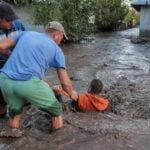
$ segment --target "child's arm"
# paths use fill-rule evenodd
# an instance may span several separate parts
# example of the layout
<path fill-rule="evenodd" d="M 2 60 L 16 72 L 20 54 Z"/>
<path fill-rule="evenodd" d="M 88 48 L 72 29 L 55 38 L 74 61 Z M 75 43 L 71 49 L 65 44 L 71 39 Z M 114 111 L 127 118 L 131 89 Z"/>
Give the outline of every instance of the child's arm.
<path fill-rule="evenodd" d="M 70 98 L 69 94 L 65 91 L 63 89 L 61 85 L 55 85 L 51 87 L 53 88 L 52 89 L 56 92 L 60 94 L 61 93 Z M 76 97 L 78 97 L 78 93 L 77 92 L 73 90 L 72 92 L 75 96 L 76 94 Z M 75 100 L 77 100 L 76 98 Z"/>
<path fill-rule="evenodd" d="M 49 86 L 54 92 L 56 96 L 60 94 L 61 94 L 61 85 L 54 85 L 46 78 L 41 79 L 49 85 Z"/>
<path fill-rule="evenodd" d="M 52 88 L 53 84 L 46 78 L 41 79 L 44 81 Z"/>
<path fill-rule="evenodd" d="M 64 94 L 66 96 L 70 98 L 70 95 L 65 91 L 63 89 L 61 85 L 53 85 L 48 79 L 44 78 L 43 77 L 43 81 L 45 81 L 52 89 L 55 93 L 56 95 L 60 94 Z M 76 97 L 78 97 L 78 93 L 77 92 L 73 90 L 72 92 L 75 96 L 76 94 Z M 78 99 L 73 99 L 76 100 Z"/>
<path fill-rule="evenodd" d="M 60 94 L 64 94 L 66 96 L 70 98 L 70 95 L 65 91 L 63 89 L 61 85 L 54 85 L 52 88 L 54 91 Z"/>
<path fill-rule="evenodd" d="M 62 93 L 62 89 L 63 90 L 61 85 L 54 85 L 51 87 L 56 94 L 57 95 Z"/>

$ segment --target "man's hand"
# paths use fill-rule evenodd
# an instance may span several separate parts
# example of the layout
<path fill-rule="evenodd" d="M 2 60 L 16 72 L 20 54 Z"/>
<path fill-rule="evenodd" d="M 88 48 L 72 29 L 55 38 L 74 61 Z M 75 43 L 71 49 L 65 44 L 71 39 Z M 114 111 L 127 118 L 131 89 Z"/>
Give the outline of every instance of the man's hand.
<path fill-rule="evenodd" d="M 16 44 L 15 40 L 11 37 L 8 37 L 8 38 L 1 40 L 0 41 L 0 53 L 4 55 L 8 56 L 12 53 L 7 49 L 14 46 L 16 45 Z"/>

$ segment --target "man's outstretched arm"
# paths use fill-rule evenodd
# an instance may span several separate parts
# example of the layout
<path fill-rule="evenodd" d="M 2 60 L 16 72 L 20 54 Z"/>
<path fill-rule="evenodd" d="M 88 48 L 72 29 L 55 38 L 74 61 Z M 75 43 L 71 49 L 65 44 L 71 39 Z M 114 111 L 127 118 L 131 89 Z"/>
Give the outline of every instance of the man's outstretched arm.
<path fill-rule="evenodd" d="M 58 68 L 57 70 L 58 76 L 59 77 L 62 88 L 68 95 L 71 99 L 77 99 L 77 95 L 74 91 L 73 93 L 72 84 L 69 77 L 67 72 L 66 69 L 62 68 Z"/>
<path fill-rule="evenodd" d="M 16 45 L 16 44 L 15 40 L 12 38 L 11 37 L 1 40 L 0 41 L 0 53 L 4 55 L 8 56 L 12 53 L 7 49 L 14 46 Z"/>

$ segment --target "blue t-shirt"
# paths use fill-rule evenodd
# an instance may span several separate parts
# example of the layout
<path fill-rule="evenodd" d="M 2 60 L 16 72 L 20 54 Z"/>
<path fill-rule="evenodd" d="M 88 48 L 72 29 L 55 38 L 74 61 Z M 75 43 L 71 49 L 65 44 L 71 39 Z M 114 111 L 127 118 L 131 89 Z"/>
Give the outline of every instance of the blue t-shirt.
<path fill-rule="evenodd" d="M 2 31 L 4 30 L 0 30 L 0 40 L 5 39 L 8 37 L 11 37 L 20 33 L 24 31 L 26 31 L 26 27 L 22 24 L 20 20 L 16 20 L 14 21 L 13 22 L 13 23 L 12 27 L 8 30 L 7 31 L 7 32 Z M 8 59 L 7 58 L 7 57 L 1 54 L 0 55 L 0 59 L 2 62 Z M 14 49 L 12 48 L 9 50 L 11 51 Z"/>
<path fill-rule="evenodd" d="M 45 71 L 46 72 L 49 67 L 60 68 L 60 67 L 65 68 L 65 58 L 63 53 L 61 49 L 55 42 L 52 38 L 45 33 L 41 33 L 30 31 L 25 31 L 20 34 L 13 37 L 17 44 L 16 45 L 10 57 L 5 64 L 1 71 L 8 75 L 11 79 L 18 80 L 29 80 L 34 76 L 39 77 L 41 80 L 44 76 Z"/>

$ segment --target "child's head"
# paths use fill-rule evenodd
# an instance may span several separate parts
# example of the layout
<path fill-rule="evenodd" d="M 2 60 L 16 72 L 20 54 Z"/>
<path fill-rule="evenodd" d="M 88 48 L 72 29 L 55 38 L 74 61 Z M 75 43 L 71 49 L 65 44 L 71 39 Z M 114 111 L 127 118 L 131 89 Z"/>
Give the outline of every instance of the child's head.
<path fill-rule="evenodd" d="M 88 93 L 95 94 L 100 94 L 100 92 L 101 92 L 103 87 L 103 83 L 99 80 L 97 79 L 93 79 L 90 84 L 88 89 Z"/>

